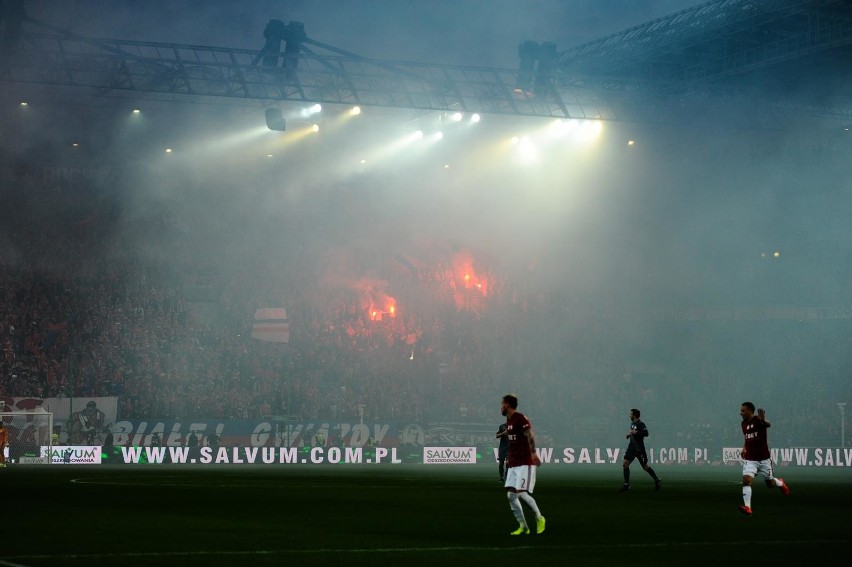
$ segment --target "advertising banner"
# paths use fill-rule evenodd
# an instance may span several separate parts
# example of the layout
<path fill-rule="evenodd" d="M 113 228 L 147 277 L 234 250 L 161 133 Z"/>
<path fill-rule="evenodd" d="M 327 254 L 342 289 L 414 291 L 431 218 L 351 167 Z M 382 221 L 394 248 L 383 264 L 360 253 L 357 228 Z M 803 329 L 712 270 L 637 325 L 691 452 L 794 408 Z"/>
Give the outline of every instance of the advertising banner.
<path fill-rule="evenodd" d="M 94 464 L 101 464 L 101 446 L 60 446 L 47 447 L 42 445 L 40 455 L 43 458 L 50 457 L 51 464 L 93 465 Z"/>
<path fill-rule="evenodd" d="M 722 460 L 723 464 L 741 463 L 741 447 L 729 448 L 731 447 L 726 447 L 722 449 Z"/>
<path fill-rule="evenodd" d="M 144 447 L 120 447 L 117 464 L 143 464 L 156 465 L 163 464 L 216 465 L 365 465 L 386 464 L 397 465 L 403 462 L 395 448 L 383 448 L 367 449 L 359 447 L 314 447 L 310 448 L 282 447 L 209 447 L 193 448 L 176 446 Z"/>
<path fill-rule="evenodd" d="M 423 447 L 423 464 L 476 464 L 476 447 Z"/>

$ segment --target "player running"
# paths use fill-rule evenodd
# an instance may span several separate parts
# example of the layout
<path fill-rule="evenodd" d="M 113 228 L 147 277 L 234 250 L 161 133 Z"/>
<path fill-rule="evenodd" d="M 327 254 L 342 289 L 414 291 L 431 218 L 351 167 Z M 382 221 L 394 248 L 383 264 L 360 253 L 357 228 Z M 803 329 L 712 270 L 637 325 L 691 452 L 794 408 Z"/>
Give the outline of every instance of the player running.
<path fill-rule="evenodd" d="M 790 494 L 790 489 L 782 478 L 773 478 L 773 470 L 767 438 L 767 430 L 771 425 L 765 418 L 765 409 L 757 409 L 757 415 L 755 415 L 755 405 L 750 402 L 746 402 L 741 405 L 740 414 L 742 418 L 741 426 L 744 437 L 744 444 L 741 454 L 743 461 L 743 468 L 742 494 L 744 504 L 738 507 L 740 511 L 747 516 L 752 516 L 751 500 L 752 492 L 752 480 L 756 474 L 761 474 L 764 478 L 767 488 L 778 487 L 784 495 Z"/>
<path fill-rule="evenodd" d="M 640 419 L 641 411 L 634 408 L 630 410 L 629 416 L 631 421 L 630 428 L 626 436 L 629 441 L 628 447 L 625 452 L 623 463 L 623 473 L 624 483 L 619 492 L 627 492 L 631 490 L 629 481 L 630 477 L 630 465 L 634 459 L 637 459 L 644 470 L 653 478 L 655 485 L 655 491 L 661 490 L 661 480 L 649 465 L 644 440 L 649 434 L 647 427 Z"/>

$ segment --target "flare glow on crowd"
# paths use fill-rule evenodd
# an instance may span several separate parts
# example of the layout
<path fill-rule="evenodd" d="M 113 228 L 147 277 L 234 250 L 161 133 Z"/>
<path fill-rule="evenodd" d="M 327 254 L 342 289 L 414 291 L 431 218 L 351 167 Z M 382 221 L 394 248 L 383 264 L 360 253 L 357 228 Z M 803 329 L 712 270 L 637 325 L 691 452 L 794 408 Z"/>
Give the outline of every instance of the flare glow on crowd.
<path fill-rule="evenodd" d="M 545 439 L 603 441 L 622 429 L 627 409 L 638 406 L 656 425 L 663 443 L 687 439 L 738 443 L 738 405 L 745 399 L 763 400 L 786 444 L 831 445 L 841 436 L 836 401 L 850 398 L 850 194 L 850 133 L 836 124 L 803 118 L 769 128 L 739 129 L 733 111 L 728 121 L 660 124 L 540 118 L 286 102 L 280 105 L 287 131 L 269 131 L 262 104 L 234 104 L 18 89 L 2 94 L 2 211 L 0 266 L 3 356 L 0 397 L 118 397 L 117 419 L 250 419 L 286 415 L 305 421 L 355 419 L 401 422 L 473 422 L 497 429 L 500 396 L 516 391 Z M 250 336 L 258 308 L 285 308 L 289 342 L 264 342 Z"/>

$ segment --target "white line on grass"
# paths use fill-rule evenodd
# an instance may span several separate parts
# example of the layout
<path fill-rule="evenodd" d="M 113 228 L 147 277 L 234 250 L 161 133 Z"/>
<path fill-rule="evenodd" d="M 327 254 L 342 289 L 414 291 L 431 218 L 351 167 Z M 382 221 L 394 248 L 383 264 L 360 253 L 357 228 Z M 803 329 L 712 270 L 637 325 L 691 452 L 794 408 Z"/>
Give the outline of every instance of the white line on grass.
<path fill-rule="evenodd" d="M 399 553 L 459 552 L 486 552 L 491 551 L 503 553 L 508 551 L 533 549 L 544 550 L 569 550 L 604 548 L 608 549 L 617 548 L 633 549 L 675 547 L 713 547 L 721 545 L 740 545 L 744 546 L 765 545 L 783 545 L 848 543 L 848 540 L 809 540 L 767 540 L 669 542 L 643 543 L 618 543 L 555 545 L 464 546 L 436 547 L 364 548 L 338 548 L 226 551 L 207 551 L 141 552 L 86 554 L 38 555 L 11 556 L 12 559 L 30 559 L 34 560 L 51 559 L 94 559 L 117 558 L 163 557 L 240 556 L 280 555 L 349 554 L 382 553 L 386 554 Z M 15 563 L 8 563 L 10 567 Z"/>

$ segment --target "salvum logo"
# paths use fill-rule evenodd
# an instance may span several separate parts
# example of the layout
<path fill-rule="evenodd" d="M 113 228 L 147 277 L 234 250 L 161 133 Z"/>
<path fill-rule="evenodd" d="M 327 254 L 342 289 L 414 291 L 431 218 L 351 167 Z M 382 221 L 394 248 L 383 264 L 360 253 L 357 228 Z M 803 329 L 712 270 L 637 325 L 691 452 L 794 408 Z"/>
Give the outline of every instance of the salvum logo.
<path fill-rule="evenodd" d="M 53 446 L 51 448 L 42 445 L 40 453 L 42 458 L 49 457 L 52 464 L 101 464 L 101 447 L 97 446 Z"/>
<path fill-rule="evenodd" d="M 476 451 L 475 447 L 424 447 L 423 452 L 423 460 L 424 464 L 476 464 Z"/>
<path fill-rule="evenodd" d="M 471 451 L 469 449 L 463 450 L 443 449 L 441 450 L 428 452 L 429 458 L 443 459 L 469 459 Z"/>

